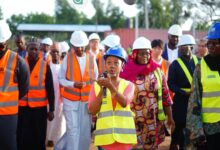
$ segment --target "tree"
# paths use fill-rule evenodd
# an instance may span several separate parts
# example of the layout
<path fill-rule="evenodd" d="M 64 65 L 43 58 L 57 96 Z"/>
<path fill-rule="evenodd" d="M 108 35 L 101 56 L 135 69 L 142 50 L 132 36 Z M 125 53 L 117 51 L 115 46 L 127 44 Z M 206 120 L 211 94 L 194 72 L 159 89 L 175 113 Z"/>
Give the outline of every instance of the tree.
<path fill-rule="evenodd" d="M 41 14 L 37 13 L 31 13 L 26 16 L 28 17 L 25 17 L 25 22 L 28 23 L 34 23 L 49 24 L 53 24 L 55 19 L 53 16 L 50 16 L 44 13 L 39 13 Z"/>
<path fill-rule="evenodd" d="M 112 4 L 111 0 L 109 0 L 106 12 L 107 20 L 109 21 L 106 23 L 110 24 L 113 29 L 117 28 L 121 28 L 125 26 L 125 21 L 126 19 L 123 13 L 119 8 Z"/>
<path fill-rule="evenodd" d="M 31 13 L 26 16 L 20 14 L 18 15 L 13 15 L 8 19 L 7 20 L 8 23 L 13 34 L 16 34 L 17 30 L 17 28 L 18 24 L 25 23 L 33 23 L 50 24 L 54 23 L 54 17 L 48 15 L 43 13 L 40 14 L 36 13 L 35 14 Z M 37 36 L 41 36 L 45 35 L 45 33 L 41 33 L 40 32 L 36 33 L 30 33 L 30 35 Z"/>
<path fill-rule="evenodd" d="M 145 0 L 138 0 L 137 3 L 138 9 L 140 9 L 139 18 L 139 25 L 140 27 L 144 27 L 145 25 L 145 17 L 144 7 L 148 7 L 147 8 L 148 10 L 149 22 L 149 27 L 154 28 L 168 28 L 170 25 L 175 24 L 180 24 L 182 20 L 183 17 L 184 19 L 184 15 L 182 12 L 182 2 L 178 0 L 174 0 L 170 1 L 166 0 L 148 0 L 147 5 L 148 6 L 145 6 Z"/>
<path fill-rule="evenodd" d="M 10 28 L 12 32 L 12 34 L 16 34 L 17 30 L 17 25 L 21 23 L 25 23 L 25 16 L 24 16 L 21 14 L 17 15 L 12 15 L 8 20 L 7 18 L 7 23 L 8 23 Z"/>
<path fill-rule="evenodd" d="M 220 5 L 220 1 L 218 0 L 199 0 L 195 1 L 191 0 L 184 0 L 183 3 L 185 4 L 186 8 L 185 12 L 188 13 L 193 20 L 196 27 L 196 29 L 205 30 L 207 30 L 211 24 L 209 23 L 220 19 L 220 8 L 219 10 Z"/>
<path fill-rule="evenodd" d="M 56 0 L 56 9 L 55 7 L 56 23 L 59 24 L 82 24 L 85 18 L 85 14 L 84 16 L 83 14 L 78 12 L 77 10 L 70 6 L 68 2 L 66 1 L 68 0 Z"/>
<path fill-rule="evenodd" d="M 90 19 L 96 24 L 103 24 L 112 25 L 110 26 L 114 29 L 116 28 L 120 28 L 124 27 L 126 18 L 125 17 L 122 11 L 111 2 L 111 0 L 109 0 L 107 5 L 105 10 L 104 8 L 104 4 L 99 1 L 101 0 L 92 0 L 92 3 L 96 11 L 96 14 Z"/>

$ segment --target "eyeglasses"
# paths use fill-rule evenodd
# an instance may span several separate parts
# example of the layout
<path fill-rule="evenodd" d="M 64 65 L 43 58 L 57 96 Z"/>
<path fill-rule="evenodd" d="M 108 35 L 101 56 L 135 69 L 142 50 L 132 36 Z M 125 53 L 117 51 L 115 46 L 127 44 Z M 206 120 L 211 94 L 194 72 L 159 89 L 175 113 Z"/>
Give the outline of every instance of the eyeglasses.
<path fill-rule="evenodd" d="M 146 49 L 148 50 L 140 51 L 138 53 L 139 56 L 150 55 L 150 49 Z"/>

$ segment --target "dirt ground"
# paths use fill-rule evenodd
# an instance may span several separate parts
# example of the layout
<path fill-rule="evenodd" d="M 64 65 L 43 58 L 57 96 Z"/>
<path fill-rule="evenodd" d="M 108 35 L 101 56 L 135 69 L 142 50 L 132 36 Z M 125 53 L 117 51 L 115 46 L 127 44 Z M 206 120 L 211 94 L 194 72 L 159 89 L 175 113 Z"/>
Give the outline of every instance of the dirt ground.
<path fill-rule="evenodd" d="M 165 141 L 159 146 L 159 150 L 169 150 L 170 141 L 170 137 L 166 137 Z M 92 143 L 89 150 L 97 150 L 97 149 Z M 47 146 L 47 150 L 53 150 L 53 148 L 48 148 Z"/>

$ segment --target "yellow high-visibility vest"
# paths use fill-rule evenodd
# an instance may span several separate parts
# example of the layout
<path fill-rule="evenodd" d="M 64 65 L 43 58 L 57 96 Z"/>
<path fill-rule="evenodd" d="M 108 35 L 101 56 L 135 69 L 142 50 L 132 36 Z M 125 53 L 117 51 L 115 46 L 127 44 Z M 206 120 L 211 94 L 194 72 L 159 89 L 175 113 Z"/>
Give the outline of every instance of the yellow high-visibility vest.
<path fill-rule="evenodd" d="M 158 84 L 158 98 L 157 102 L 158 106 L 158 118 L 160 121 L 164 121 L 166 118 L 165 114 L 164 113 L 163 105 L 162 100 L 162 78 L 161 71 L 160 69 L 156 69 L 154 72 L 154 74 L 156 77 Z"/>
<path fill-rule="evenodd" d="M 220 76 L 218 71 L 214 71 L 210 70 L 210 69 L 203 58 L 201 60 L 201 81 L 203 89 L 202 98 L 202 119 L 204 123 L 214 123 L 220 121 Z"/>
<path fill-rule="evenodd" d="M 182 60 L 183 59 L 177 58 L 177 61 L 183 70 L 183 71 L 185 74 L 188 80 L 188 81 L 190 84 L 191 86 L 192 81 L 192 77 L 189 71 Z M 194 55 L 192 56 L 195 66 L 198 64 L 198 60 L 196 56 Z M 186 92 L 190 92 L 191 89 L 189 88 L 181 88 L 182 90 Z"/>
<path fill-rule="evenodd" d="M 102 145 L 109 145 L 115 142 L 117 142 L 127 144 L 135 144 L 137 143 L 137 139 L 135 126 L 134 119 L 132 113 L 130 109 L 130 105 L 127 105 L 124 109 L 118 102 L 116 105 L 115 110 L 113 110 L 111 94 L 111 93 L 107 88 L 107 94 L 106 98 L 104 98 L 103 97 L 101 106 L 100 111 L 97 115 L 97 119 L 95 135 L 95 140 L 94 144 L 97 146 Z M 121 79 L 119 86 L 118 92 L 122 94 L 126 88 L 128 84 L 128 81 Z M 99 84 L 95 83 L 94 82 L 94 87 L 96 96 L 97 96 L 100 90 Z"/>

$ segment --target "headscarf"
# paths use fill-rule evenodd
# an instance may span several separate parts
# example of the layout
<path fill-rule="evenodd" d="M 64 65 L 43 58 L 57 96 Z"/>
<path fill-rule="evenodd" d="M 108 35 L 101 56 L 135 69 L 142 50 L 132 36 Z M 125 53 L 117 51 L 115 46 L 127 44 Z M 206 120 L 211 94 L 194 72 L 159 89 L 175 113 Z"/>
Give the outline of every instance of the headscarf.
<path fill-rule="evenodd" d="M 150 58 L 147 64 L 143 65 L 138 64 L 136 63 L 136 59 L 138 51 L 139 50 L 133 50 L 131 55 L 128 58 L 128 60 L 120 74 L 120 77 L 130 81 L 133 82 L 136 80 L 137 76 L 142 75 L 146 76 L 147 75 L 151 73 L 156 69 L 157 69 L 158 66 L 159 68 L 159 65 L 155 63 L 152 59 L 151 52 L 150 54 Z"/>

